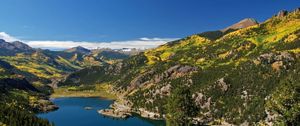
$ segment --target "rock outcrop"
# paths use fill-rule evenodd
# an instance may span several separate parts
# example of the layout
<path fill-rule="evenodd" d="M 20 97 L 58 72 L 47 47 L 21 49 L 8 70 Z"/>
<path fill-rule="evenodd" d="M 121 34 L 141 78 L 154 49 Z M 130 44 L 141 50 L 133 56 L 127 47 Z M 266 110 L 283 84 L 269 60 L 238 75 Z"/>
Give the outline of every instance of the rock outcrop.
<path fill-rule="evenodd" d="M 226 92 L 228 90 L 229 86 L 225 81 L 225 80 L 226 79 L 222 78 L 216 81 L 218 82 L 216 82 L 217 86 L 221 89 L 222 92 Z"/>
<path fill-rule="evenodd" d="M 114 118 L 127 118 L 131 116 L 131 113 L 122 111 L 116 111 L 113 109 L 101 109 L 103 110 L 98 110 L 98 113 L 104 115 L 102 116 L 106 116 Z"/>
<path fill-rule="evenodd" d="M 281 18 L 287 15 L 288 13 L 288 11 L 284 10 L 282 10 L 278 12 L 277 17 L 280 18 Z"/>
<path fill-rule="evenodd" d="M 294 56 L 290 53 L 286 52 L 281 52 L 279 53 L 266 53 L 261 55 L 254 61 L 256 65 L 257 64 L 262 64 L 266 65 L 270 64 L 273 69 L 277 71 L 279 71 L 281 69 L 287 70 L 292 64 L 295 60 Z"/>
<path fill-rule="evenodd" d="M 208 109 L 211 107 L 211 97 L 207 98 L 203 93 L 199 93 L 199 92 L 195 94 L 194 93 L 192 97 L 194 97 L 192 98 L 196 100 L 195 101 L 196 105 L 203 109 L 205 108 Z"/>
<path fill-rule="evenodd" d="M 184 66 L 182 65 L 176 65 L 172 67 L 171 67 L 167 70 L 161 74 L 155 75 L 154 78 L 153 82 L 156 83 L 160 82 L 160 81 L 165 79 L 167 78 L 172 79 L 180 77 L 185 75 L 191 72 L 199 70 L 197 69 L 199 68 L 185 65 Z"/>

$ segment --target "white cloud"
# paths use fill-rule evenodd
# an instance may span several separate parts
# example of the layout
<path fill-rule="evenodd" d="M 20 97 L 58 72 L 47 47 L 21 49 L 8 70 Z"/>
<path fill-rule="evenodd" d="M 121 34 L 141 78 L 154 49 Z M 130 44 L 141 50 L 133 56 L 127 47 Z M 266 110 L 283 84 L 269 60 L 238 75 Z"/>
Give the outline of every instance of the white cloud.
<path fill-rule="evenodd" d="M 26 43 L 32 47 L 36 48 L 51 49 L 64 49 L 73 47 L 80 46 L 90 49 L 101 48 L 110 48 L 114 49 L 127 48 L 135 48 L 144 49 L 153 48 L 166 43 L 167 42 L 175 40 L 176 39 L 170 38 L 161 38 L 163 39 L 157 38 L 154 39 L 150 38 L 145 38 L 141 39 L 135 40 L 122 41 L 102 42 L 85 42 L 65 41 L 27 41 Z"/>
<path fill-rule="evenodd" d="M 168 41 L 171 40 L 169 39 L 174 40 L 174 38 L 152 38 L 142 37 L 144 38 L 140 38 L 140 40 L 147 41 Z"/>
<path fill-rule="evenodd" d="M 34 48 L 51 49 L 60 50 L 74 47 L 79 46 L 81 46 L 89 49 L 104 48 L 120 49 L 121 48 L 134 48 L 143 49 L 154 48 L 158 46 L 177 39 L 178 38 L 150 38 L 145 37 L 135 40 L 120 41 L 104 42 L 88 42 L 84 41 L 80 42 L 74 41 L 55 41 L 51 40 L 47 41 L 41 40 L 43 41 L 29 41 L 23 40 L 23 42 Z M 5 36 L 1 38 L 5 38 L 6 41 L 17 40 L 16 38 L 9 35 L 4 32 L 0 32 L 0 39 L 2 35 L 3 36 Z"/>
<path fill-rule="evenodd" d="M 20 40 L 12 36 L 11 36 L 8 34 L 4 32 L 0 32 L 0 39 L 2 39 L 8 42 L 19 41 L 20 41 Z"/>

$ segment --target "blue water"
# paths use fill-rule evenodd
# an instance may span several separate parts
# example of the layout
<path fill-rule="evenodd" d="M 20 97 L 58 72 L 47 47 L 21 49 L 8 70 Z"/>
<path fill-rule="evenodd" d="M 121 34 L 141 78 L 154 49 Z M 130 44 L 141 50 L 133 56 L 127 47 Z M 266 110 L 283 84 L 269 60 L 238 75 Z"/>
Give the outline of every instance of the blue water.
<path fill-rule="evenodd" d="M 108 108 L 111 103 L 112 105 L 113 101 L 111 100 L 104 99 L 98 98 L 57 98 L 53 100 L 54 103 L 59 106 L 59 109 L 53 112 L 38 114 L 39 117 L 45 118 L 52 122 L 57 126 L 163 126 L 165 125 L 163 121 L 156 121 L 143 118 L 136 115 L 136 116 L 124 120 L 120 119 L 115 119 L 107 117 L 105 117 L 97 113 L 97 110 L 101 109 Z M 86 106 L 93 107 L 93 109 L 91 110 L 85 110 L 84 107 L 88 107 Z"/>

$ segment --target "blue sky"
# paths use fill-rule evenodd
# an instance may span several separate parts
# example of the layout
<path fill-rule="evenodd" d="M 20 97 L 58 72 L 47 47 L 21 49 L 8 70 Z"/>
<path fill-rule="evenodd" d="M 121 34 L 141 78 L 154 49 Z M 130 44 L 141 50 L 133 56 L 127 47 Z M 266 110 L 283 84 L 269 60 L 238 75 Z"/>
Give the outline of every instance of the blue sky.
<path fill-rule="evenodd" d="M 292 10 L 300 6 L 299 0 L 1 0 L 0 5 L 0 13 L 1 17 L 0 22 L 0 31 L 23 41 L 44 41 L 49 42 L 53 41 L 86 42 L 125 42 L 129 43 L 133 40 L 140 42 L 147 40 L 148 44 L 152 42 L 162 43 L 168 41 L 204 31 L 221 29 L 241 20 L 245 18 L 254 18 L 261 22 L 275 14 L 280 10 L 284 9 L 288 10 Z"/>

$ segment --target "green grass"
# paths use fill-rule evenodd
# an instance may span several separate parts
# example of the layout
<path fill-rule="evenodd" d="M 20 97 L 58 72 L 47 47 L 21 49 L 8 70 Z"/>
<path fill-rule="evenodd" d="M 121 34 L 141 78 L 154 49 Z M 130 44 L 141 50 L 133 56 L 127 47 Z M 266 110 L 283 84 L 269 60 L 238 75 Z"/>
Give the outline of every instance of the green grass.
<path fill-rule="evenodd" d="M 112 87 L 110 85 L 106 84 L 95 84 L 97 85 L 89 86 L 80 86 L 82 87 L 74 86 L 68 86 L 60 87 L 56 89 L 54 89 L 54 93 L 50 96 L 54 98 L 63 97 L 98 97 L 110 99 L 117 99 L 117 95 L 111 92 L 108 91 L 111 90 Z"/>

